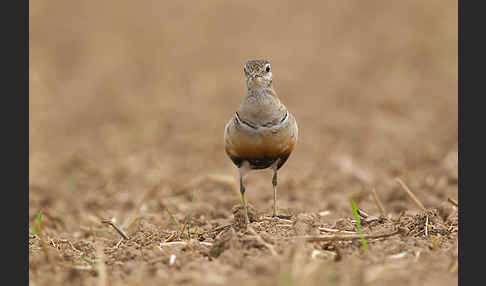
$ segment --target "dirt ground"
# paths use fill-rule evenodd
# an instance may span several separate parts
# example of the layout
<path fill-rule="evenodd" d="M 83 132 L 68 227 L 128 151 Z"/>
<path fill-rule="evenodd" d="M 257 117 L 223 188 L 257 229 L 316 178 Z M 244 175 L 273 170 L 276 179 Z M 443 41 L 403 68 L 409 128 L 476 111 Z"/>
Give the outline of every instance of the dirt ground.
<path fill-rule="evenodd" d="M 458 200 L 458 134 L 457 1 L 318 1 L 311 3 L 272 1 L 135 1 L 30 1 L 30 34 L 29 279 L 31 285 L 457 285 L 458 209 L 447 199 Z M 236 180 L 237 171 L 223 151 L 223 128 L 245 95 L 243 62 L 254 58 L 267 58 L 272 64 L 275 90 L 299 123 L 299 140 L 294 151 L 279 173 L 279 204 L 281 213 L 291 215 L 289 220 L 268 219 L 273 207 L 272 172 L 267 170 L 250 173 L 246 181 L 247 199 L 251 206 L 252 224 L 244 227 Z M 349 200 L 354 199 L 360 210 L 363 233 L 382 237 L 367 237 L 368 252 L 360 240 L 342 236 L 357 236 L 357 228 Z M 395 179 L 400 178 L 426 208 L 421 211 Z M 370 192 L 374 189 L 383 205 L 383 215 Z M 34 222 L 41 211 L 40 227 Z M 120 228 L 125 238 L 114 227 Z"/>

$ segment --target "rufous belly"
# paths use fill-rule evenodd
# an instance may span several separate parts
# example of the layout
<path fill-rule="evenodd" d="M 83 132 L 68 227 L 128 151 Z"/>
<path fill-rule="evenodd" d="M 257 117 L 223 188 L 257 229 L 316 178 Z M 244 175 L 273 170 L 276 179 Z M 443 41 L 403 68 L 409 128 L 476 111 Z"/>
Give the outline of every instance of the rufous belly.
<path fill-rule="evenodd" d="M 297 127 L 293 121 L 279 129 L 263 128 L 252 130 L 233 125 L 228 125 L 225 136 L 225 148 L 226 152 L 236 165 L 245 160 L 251 163 L 255 162 L 253 167 L 260 169 L 267 167 L 280 158 L 281 162 L 279 167 L 285 162 L 295 146 L 297 139 Z"/>

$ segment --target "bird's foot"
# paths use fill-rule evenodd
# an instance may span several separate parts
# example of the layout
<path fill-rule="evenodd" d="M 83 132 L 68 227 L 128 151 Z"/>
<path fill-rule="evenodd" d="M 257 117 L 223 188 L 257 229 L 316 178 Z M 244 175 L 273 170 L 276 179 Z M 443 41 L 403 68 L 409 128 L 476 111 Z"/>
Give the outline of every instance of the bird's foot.
<path fill-rule="evenodd" d="M 281 219 L 290 220 L 292 216 L 290 215 L 272 215 L 273 218 L 277 218 Z"/>
<path fill-rule="evenodd" d="M 263 220 L 270 221 L 280 220 L 283 221 L 290 221 L 292 217 L 291 215 L 274 215 L 270 216 L 266 216 L 262 217 Z"/>

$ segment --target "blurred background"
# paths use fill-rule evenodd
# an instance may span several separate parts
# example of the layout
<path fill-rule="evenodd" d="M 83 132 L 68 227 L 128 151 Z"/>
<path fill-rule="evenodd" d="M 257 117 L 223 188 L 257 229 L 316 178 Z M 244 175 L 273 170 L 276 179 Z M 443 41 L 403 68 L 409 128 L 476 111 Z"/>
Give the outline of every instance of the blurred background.
<path fill-rule="evenodd" d="M 249 59 L 266 58 L 272 63 L 275 88 L 280 98 L 299 121 L 299 143 L 280 173 L 280 205 L 283 209 L 313 211 L 328 209 L 348 214 L 350 209 L 345 195 L 360 188 L 375 187 L 391 211 L 397 212 L 412 205 L 396 189 L 395 176 L 402 176 L 426 206 L 457 196 L 458 84 L 458 37 L 457 0 L 368 1 L 318 1 L 305 3 L 274 1 L 112 1 L 108 0 L 82 1 L 30 1 L 30 57 L 29 148 L 30 218 L 34 219 L 40 208 L 74 223 L 61 226 L 66 231 L 88 223 L 89 214 L 100 216 L 109 214 L 123 218 L 125 211 L 135 207 L 130 201 L 154 186 L 160 191 L 152 196 L 160 198 L 175 193 L 178 187 L 207 174 L 234 177 L 237 171 L 223 151 L 223 128 L 246 94 L 242 65 Z M 200 210 L 210 217 L 230 216 L 231 206 L 239 203 L 238 195 L 225 189 L 200 186 L 198 195 L 201 202 L 208 201 Z M 248 200 L 264 212 L 272 208 L 271 174 L 251 173 L 248 179 Z M 146 209 L 156 211 L 161 209 L 149 202 Z"/>

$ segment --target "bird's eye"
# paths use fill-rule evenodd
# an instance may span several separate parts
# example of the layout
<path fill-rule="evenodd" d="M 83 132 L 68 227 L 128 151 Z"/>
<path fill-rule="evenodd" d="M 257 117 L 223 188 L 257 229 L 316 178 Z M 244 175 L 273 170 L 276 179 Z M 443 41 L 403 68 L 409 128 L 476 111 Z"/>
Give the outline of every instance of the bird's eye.
<path fill-rule="evenodd" d="M 267 65 L 266 68 L 266 72 L 270 72 L 270 65 Z"/>

